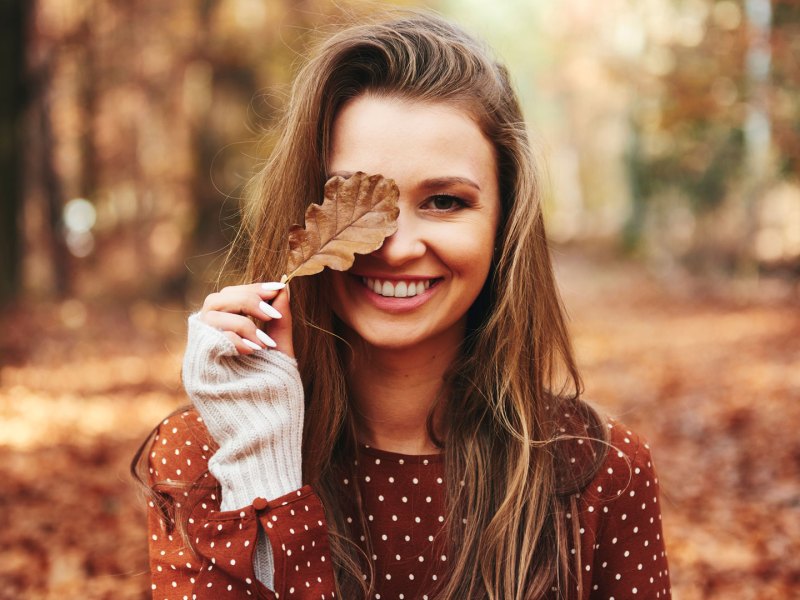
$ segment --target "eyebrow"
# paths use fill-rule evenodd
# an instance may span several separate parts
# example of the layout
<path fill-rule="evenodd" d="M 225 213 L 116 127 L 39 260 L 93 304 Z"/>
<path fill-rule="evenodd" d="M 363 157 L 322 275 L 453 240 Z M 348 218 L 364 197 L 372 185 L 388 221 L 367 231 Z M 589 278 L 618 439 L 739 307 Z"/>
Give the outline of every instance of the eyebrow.
<path fill-rule="evenodd" d="M 425 189 L 432 189 L 444 187 L 457 184 L 466 185 L 480 191 L 481 189 L 478 183 L 468 178 L 456 176 L 450 176 L 448 177 L 444 177 L 429 179 L 422 182 L 421 187 Z"/>
<path fill-rule="evenodd" d="M 420 185 L 422 189 L 429 190 L 460 184 L 469 186 L 481 192 L 481 189 L 477 182 L 469 178 L 457 176 L 446 176 L 434 178 L 424 180 Z M 344 178 L 348 178 L 353 175 L 353 172 L 347 171 L 336 171 L 329 174 L 329 177 L 340 176 Z"/>

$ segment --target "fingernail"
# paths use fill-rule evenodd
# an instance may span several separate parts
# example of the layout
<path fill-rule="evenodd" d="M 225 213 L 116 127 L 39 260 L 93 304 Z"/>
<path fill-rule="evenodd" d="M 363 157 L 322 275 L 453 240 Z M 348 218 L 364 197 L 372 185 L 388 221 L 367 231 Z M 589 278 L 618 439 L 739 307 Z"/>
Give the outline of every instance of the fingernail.
<path fill-rule="evenodd" d="M 274 308 L 266 302 L 262 301 L 259 305 L 260 310 L 268 316 L 273 319 L 278 319 L 282 317 L 281 313 Z"/>
<path fill-rule="evenodd" d="M 245 338 L 241 339 L 245 345 L 254 350 L 262 350 L 261 346 L 250 340 Z"/>
<path fill-rule="evenodd" d="M 266 345 L 274 349 L 277 345 L 266 333 L 259 329 L 256 332 L 257 337 Z"/>
<path fill-rule="evenodd" d="M 285 286 L 285 284 L 280 282 L 268 282 L 262 284 L 262 289 L 269 291 L 277 291 L 283 289 Z"/>

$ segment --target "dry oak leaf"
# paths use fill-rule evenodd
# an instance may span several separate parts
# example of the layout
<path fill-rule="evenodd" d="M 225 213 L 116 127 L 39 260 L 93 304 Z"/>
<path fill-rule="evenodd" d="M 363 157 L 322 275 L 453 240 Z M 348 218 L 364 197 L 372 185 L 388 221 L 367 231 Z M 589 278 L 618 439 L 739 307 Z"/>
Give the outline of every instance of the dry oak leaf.
<path fill-rule="evenodd" d="M 395 182 L 380 175 L 368 175 L 362 172 L 357 172 L 346 179 L 340 176 L 334 176 L 325 183 L 323 204 L 310 204 L 305 215 L 305 229 L 298 225 L 292 226 L 289 231 L 289 257 L 286 273 L 281 280 L 285 283 L 295 277 L 319 273 L 326 267 L 344 272 L 351 267 L 355 259 L 355 254 L 367 254 L 380 248 L 385 238 L 393 234 L 397 228 L 399 190 Z"/>

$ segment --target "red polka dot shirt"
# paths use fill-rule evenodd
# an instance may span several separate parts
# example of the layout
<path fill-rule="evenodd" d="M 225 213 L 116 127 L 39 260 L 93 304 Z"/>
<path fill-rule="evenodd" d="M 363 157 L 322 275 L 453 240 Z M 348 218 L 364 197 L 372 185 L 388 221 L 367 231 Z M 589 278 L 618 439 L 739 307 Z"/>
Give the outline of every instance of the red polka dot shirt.
<path fill-rule="evenodd" d="M 148 513 L 152 598 L 173 600 L 234 598 L 305 599 L 330 599 L 336 596 L 323 506 L 309 485 L 274 500 L 259 498 L 240 510 L 220 512 L 215 483 L 206 466 L 213 451 L 208 433 L 196 412 L 190 410 L 162 421 L 149 452 L 150 482 L 176 481 L 191 482 L 200 477 L 205 494 L 191 512 L 187 530 L 199 554 L 187 549 L 179 532 L 166 526 L 152 501 Z M 578 515 L 566 515 L 579 521 L 583 600 L 670 599 L 669 574 L 662 530 L 658 482 L 647 445 L 619 423 L 609 425 L 612 448 L 597 475 L 578 498 Z M 346 516 L 353 536 L 369 535 L 373 545 L 374 584 L 372 598 L 379 600 L 427 599 L 436 582 L 448 576 L 450 559 L 444 549 L 442 526 L 445 520 L 443 455 L 404 455 L 362 446 L 354 480 L 343 478 L 341 492 L 348 497 L 356 484 L 361 489 L 368 532 L 361 531 L 355 512 Z M 255 577 L 252 564 L 259 526 L 266 532 L 274 558 L 274 590 L 268 590 Z M 173 491 L 173 502 L 187 502 L 183 491 Z"/>

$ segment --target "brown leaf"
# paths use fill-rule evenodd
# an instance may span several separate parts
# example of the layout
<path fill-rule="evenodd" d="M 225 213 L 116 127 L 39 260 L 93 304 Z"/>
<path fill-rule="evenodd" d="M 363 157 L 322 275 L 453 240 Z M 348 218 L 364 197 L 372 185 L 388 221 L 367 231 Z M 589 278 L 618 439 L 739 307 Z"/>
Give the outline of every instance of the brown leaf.
<path fill-rule="evenodd" d="M 305 219 L 306 229 L 295 224 L 289 231 L 289 257 L 286 274 L 281 281 L 288 281 L 295 277 L 320 273 L 326 266 L 334 270 L 345 271 L 351 267 L 355 259 L 355 254 L 367 254 L 379 248 L 383 243 L 384 239 L 396 231 L 397 225 L 399 191 L 394 181 L 379 175 L 367 175 L 361 171 L 347 178 L 336 176 L 326 181 L 323 204 L 311 204 L 306 211 Z"/>

